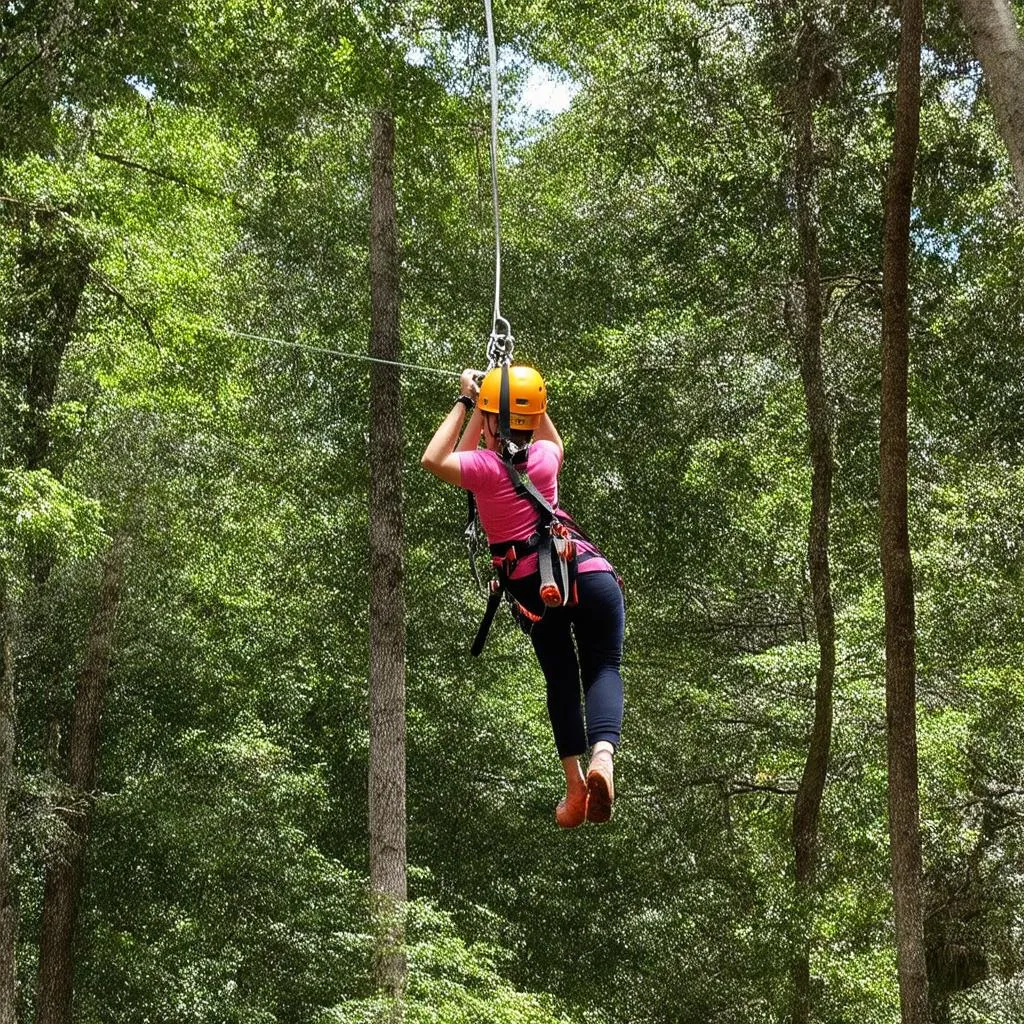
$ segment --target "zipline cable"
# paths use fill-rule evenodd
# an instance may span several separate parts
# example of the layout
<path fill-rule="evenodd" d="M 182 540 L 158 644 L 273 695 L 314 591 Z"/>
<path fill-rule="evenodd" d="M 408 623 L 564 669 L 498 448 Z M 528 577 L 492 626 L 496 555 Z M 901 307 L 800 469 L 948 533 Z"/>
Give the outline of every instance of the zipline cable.
<path fill-rule="evenodd" d="M 491 5 L 491 0 L 484 0 L 490 63 L 490 103 L 491 111 L 490 156 L 495 246 L 495 287 L 492 326 L 487 352 L 490 367 L 510 362 L 514 343 L 510 325 L 501 314 L 500 303 L 501 281 L 501 225 L 498 186 L 498 77 L 497 54 Z"/>
<path fill-rule="evenodd" d="M 332 356 L 382 364 L 392 365 L 405 369 L 410 369 L 437 374 L 442 376 L 459 378 L 461 374 L 456 371 L 385 359 L 357 353 L 353 353 L 251 333 L 238 331 L 222 326 L 208 329 L 226 335 L 246 339 L 261 341 L 282 346 L 315 352 Z"/>
<path fill-rule="evenodd" d="M 490 138 L 490 159 L 495 248 L 495 280 L 492 328 L 487 348 L 489 368 L 510 363 L 514 346 L 514 340 L 509 322 L 501 314 L 501 225 L 498 184 L 498 66 L 491 0 L 484 0 L 489 54 L 491 123 Z M 321 347 L 253 333 L 238 331 L 225 327 L 217 327 L 215 331 L 225 335 L 309 351 L 340 358 L 346 358 L 432 373 L 448 377 L 461 377 L 458 372 Z"/>

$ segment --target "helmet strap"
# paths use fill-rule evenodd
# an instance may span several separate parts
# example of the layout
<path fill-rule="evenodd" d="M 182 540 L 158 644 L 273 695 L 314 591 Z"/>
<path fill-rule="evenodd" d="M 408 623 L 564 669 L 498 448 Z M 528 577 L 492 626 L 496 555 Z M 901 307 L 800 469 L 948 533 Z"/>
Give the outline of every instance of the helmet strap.
<path fill-rule="evenodd" d="M 510 407 L 511 409 L 509 366 L 507 362 L 502 364 L 499 398 L 499 436 L 503 442 L 507 444 L 511 443 Z"/>

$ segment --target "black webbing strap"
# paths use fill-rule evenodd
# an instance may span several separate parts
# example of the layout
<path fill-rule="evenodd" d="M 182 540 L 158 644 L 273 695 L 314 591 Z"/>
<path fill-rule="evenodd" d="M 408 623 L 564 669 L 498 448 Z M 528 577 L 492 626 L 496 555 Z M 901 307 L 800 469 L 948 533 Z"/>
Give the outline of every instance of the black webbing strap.
<path fill-rule="evenodd" d="M 509 366 L 507 362 L 502 364 L 499 398 L 499 435 L 507 444 L 511 439 L 510 406 L 511 406 L 510 391 L 510 381 Z"/>
<path fill-rule="evenodd" d="M 505 587 L 503 582 L 497 582 L 492 587 L 484 615 L 471 648 L 471 655 L 475 657 L 480 655 L 483 649 L 491 626 L 501 602 Z"/>
<path fill-rule="evenodd" d="M 502 460 L 514 489 L 519 494 L 530 499 L 541 513 L 545 513 L 553 520 L 560 518 L 554 508 L 543 496 L 532 482 L 526 472 L 520 472 L 516 465 L 516 459 L 504 455 Z M 526 461 L 528 449 L 520 454 L 521 461 Z"/>

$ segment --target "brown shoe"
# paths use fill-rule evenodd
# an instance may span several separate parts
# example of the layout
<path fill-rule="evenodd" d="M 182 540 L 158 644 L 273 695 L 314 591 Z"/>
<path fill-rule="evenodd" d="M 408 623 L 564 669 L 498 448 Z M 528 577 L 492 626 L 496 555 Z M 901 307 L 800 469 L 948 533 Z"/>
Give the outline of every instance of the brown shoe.
<path fill-rule="evenodd" d="M 611 818 L 614 799 L 614 791 L 611 761 L 603 758 L 596 764 L 591 764 L 586 777 L 588 796 L 586 815 L 587 820 L 594 823 L 605 823 Z"/>
<path fill-rule="evenodd" d="M 556 807 L 555 814 L 556 822 L 560 828 L 569 829 L 578 827 L 587 819 L 588 795 L 588 790 L 582 788 L 568 795 L 560 801 Z"/>

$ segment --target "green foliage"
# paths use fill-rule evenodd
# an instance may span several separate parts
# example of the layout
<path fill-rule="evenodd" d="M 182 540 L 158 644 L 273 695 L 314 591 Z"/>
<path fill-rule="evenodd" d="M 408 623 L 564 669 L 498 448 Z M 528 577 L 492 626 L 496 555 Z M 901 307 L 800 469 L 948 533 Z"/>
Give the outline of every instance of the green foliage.
<path fill-rule="evenodd" d="M 401 1007 L 402 1018 L 411 1024 L 468 1024 L 485 1019 L 503 1024 L 571 1024 L 572 1018 L 559 1011 L 550 997 L 516 990 L 499 972 L 500 961 L 508 959 L 508 954 L 479 942 L 469 943 L 459 936 L 449 915 L 421 900 L 409 904 L 407 943 L 409 969 L 408 988 Z M 351 1001 L 329 1010 L 318 1018 L 318 1024 L 369 1024 L 390 1019 L 393 1009 L 390 1001 L 372 998 Z"/>
<path fill-rule="evenodd" d="M 8 572 L 14 564 L 22 564 L 26 559 L 57 558 L 73 559 L 86 557 L 97 552 L 106 539 L 102 526 L 100 503 L 65 486 L 47 470 L 15 470 L 5 471 L 0 479 L 0 517 L 6 526 L 0 537 L 0 562 Z"/>
<path fill-rule="evenodd" d="M 378 1021 L 392 1013 L 372 992 L 366 887 L 368 375 L 364 363 L 237 336 L 233 330 L 358 354 L 368 333 L 368 110 L 381 103 L 397 111 L 404 359 L 453 371 L 481 361 L 493 291 L 480 10 L 460 4 L 185 4 L 171 1 L 59 13 L 49 4 L 0 11 L 0 565 L 17 700 L 16 858 L 22 1009 L 32 1012 L 43 871 L 67 846 L 61 769 L 75 680 L 84 658 L 101 554 L 117 530 L 132 540 L 107 701 L 76 966 L 76 1013 L 87 1021 Z M 811 921 L 814 1007 L 823 1024 L 897 1019 L 886 814 L 882 615 L 876 517 L 880 195 L 889 146 L 894 27 L 887 5 L 826 2 L 813 15 L 822 76 L 815 115 L 826 301 L 823 349 L 838 455 L 831 550 L 838 637 L 834 737 L 815 894 L 805 906 L 792 887 L 791 802 L 806 751 L 817 657 L 805 555 L 810 480 L 803 395 L 791 337 L 801 289 L 787 163 L 792 43 L 802 12 L 731 3 L 530 3 L 497 5 L 508 91 L 541 59 L 566 72 L 580 89 L 568 111 L 540 125 L 503 125 L 504 309 L 517 333 L 519 356 L 543 369 L 567 451 L 561 497 L 619 567 L 628 591 L 627 714 L 614 824 L 560 834 L 551 821 L 561 778 L 545 718 L 543 684 L 524 636 L 500 619 L 480 663 L 466 654 L 481 608 L 461 557 L 462 497 L 421 472 L 416 460 L 451 397 L 454 380 L 404 373 L 410 887 L 407 1022 L 772 1022 L 788 1019 L 791 947 Z M 919 729 L 932 981 L 956 1022 L 1020 1017 L 1023 736 L 1020 327 L 1021 229 L 998 139 L 956 25 L 936 18 L 928 56 L 914 227 L 911 522 L 918 598 Z M 983 957 L 989 977 L 960 990 L 955 967 L 962 950 Z"/>

